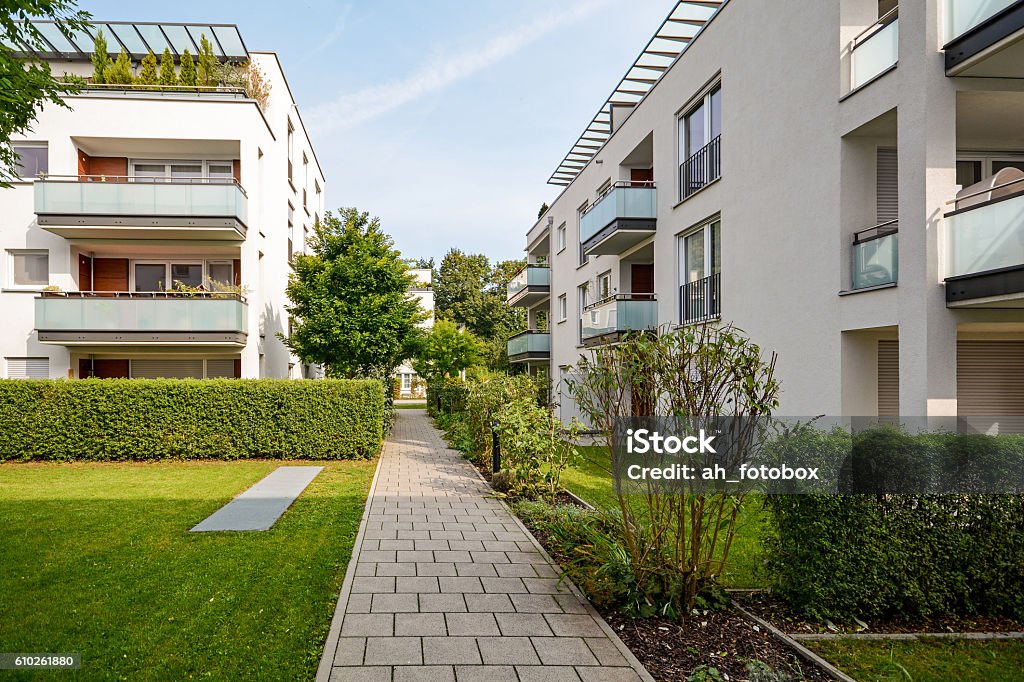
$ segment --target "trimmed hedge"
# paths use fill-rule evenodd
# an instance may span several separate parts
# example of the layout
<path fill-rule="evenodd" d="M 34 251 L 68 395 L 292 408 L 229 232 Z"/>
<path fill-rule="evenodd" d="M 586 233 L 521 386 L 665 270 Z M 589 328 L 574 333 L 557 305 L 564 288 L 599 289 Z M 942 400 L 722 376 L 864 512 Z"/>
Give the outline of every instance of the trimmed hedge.
<path fill-rule="evenodd" d="M 346 459 L 369 458 L 379 453 L 385 426 L 385 400 L 383 383 L 372 380 L 183 380 L 89 379 L 81 380 L 0 380 L 0 461 L 94 461 L 267 458 L 276 459 Z"/>
<path fill-rule="evenodd" d="M 771 511 L 775 533 L 768 543 L 767 565 L 775 590 L 798 612 L 811 617 L 838 620 L 903 617 L 926 618 L 949 614 L 1024 617 L 1024 496 L 1004 494 L 921 494 L 863 491 L 859 494 L 765 496 L 766 506 Z M 853 444 L 853 470 L 866 464 L 881 465 L 890 475 L 867 477 L 869 486 L 880 484 L 885 491 L 908 490 L 920 459 L 913 458 L 914 450 L 930 450 L 945 459 L 959 475 L 969 479 L 1001 458 L 1013 460 L 1024 440 L 1016 436 L 995 437 L 949 434 L 909 435 L 890 428 L 878 428 L 852 437 L 840 432 L 824 433 L 808 430 L 792 436 L 784 446 L 792 452 L 825 454 L 847 452 Z"/>

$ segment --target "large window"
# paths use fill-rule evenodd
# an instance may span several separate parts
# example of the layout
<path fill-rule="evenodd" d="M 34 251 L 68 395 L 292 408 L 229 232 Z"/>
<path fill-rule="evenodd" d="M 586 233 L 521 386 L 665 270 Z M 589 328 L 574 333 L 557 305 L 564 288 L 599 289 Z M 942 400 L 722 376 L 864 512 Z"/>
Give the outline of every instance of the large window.
<path fill-rule="evenodd" d="M 197 180 L 230 183 L 234 181 L 233 162 L 229 160 L 225 161 L 191 160 L 173 160 L 169 161 L 161 160 L 140 159 L 131 161 L 130 172 L 131 177 L 161 179 L 168 182 L 181 182 Z"/>
<path fill-rule="evenodd" d="M 46 143 L 25 143 L 13 142 L 11 146 L 18 159 L 18 177 L 28 179 L 37 177 L 42 173 L 48 173 L 48 147 Z"/>
<path fill-rule="evenodd" d="M 567 297 L 564 293 L 558 297 L 558 322 L 564 322 L 567 318 Z"/>
<path fill-rule="evenodd" d="M 680 318 L 681 323 L 699 322 L 717 317 L 720 313 L 721 232 L 720 221 L 714 220 L 678 237 L 679 260 Z"/>
<path fill-rule="evenodd" d="M 136 261 L 133 266 L 133 292 L 160 292 L 174 289 L 179 284 L 188 287 L 204 286 L 209 289 L 215 289 L 217 285 L 234 285 L 234 267 L 232 261 L 172 261 Z"/>
<path fill-rule="evenodd" d="M 557 247 L 556 252 L 560 252 L 566 248 L 566 226 L 564 223 L 558 227 L 556 231 L 556 243 Z"/>
<path fill-rule="evenodd" d="M 48 252 L 44 250 L 19 250 L 8 250 L 8 275 L 7 284 L 9 288 L 35 290 L 45 287 L 49 284 L 49 275 Z"/>
<path fill-rule="evenodd" d="M 1014 168 L 1024 171 L 1024 155 L 1008 153 L 1004 154 L 981 154 L 959 153 L 956 165 L 956 183 L 964 188 L 986 179 L 1006 168 Z"/>
<path fill-rule="evenodd" d="M 587 212 L 589 206 L 589 202 L 585 202 L 577 209 L 577 234 L 582 236 L 581 227 L 582 216 Z M 582 265 L 589 262 L 589 256 L 585 253 L 582 238 L 579 244 L 579 264 Z"/>
<path fill-rule="evenodd" d="M 685 199 L 720 176 L 721 171 L 720 154 L 721 120 L 721 87 L 717 84 L 679 119 L 680 199 Z"/>

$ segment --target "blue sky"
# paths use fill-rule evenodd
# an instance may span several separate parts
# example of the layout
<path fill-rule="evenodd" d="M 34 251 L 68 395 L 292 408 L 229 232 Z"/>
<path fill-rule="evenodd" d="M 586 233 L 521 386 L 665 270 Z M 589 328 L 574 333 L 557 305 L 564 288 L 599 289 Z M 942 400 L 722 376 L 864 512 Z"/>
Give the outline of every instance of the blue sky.
<path fill-rule="evenodd" d="M 586 0 L 501 2 L 496 0 L 325 0 L 159 3 L 125 3 L 121 0 L 79 0 L 96 20 L 179 21 L 237 23 L 249 49 L 277 51 L 327 177 L 327 206 L 356 206 L 378 216 L 405 255 L 441 257 L 452 246 L 498 259 L 522 257 L 526 230 L 534 223 L 539 205 L 556 197 L 560 189 L 546 184 L 547 178 L 674 4 L 674 0 Z"/>

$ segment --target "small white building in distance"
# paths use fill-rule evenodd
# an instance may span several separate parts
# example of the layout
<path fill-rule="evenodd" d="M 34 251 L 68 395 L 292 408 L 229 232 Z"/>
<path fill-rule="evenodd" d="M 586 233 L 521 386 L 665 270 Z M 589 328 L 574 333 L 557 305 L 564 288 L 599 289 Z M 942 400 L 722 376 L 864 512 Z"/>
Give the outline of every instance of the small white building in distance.
<path fill-rule="evenodd" d="M 428 317 L 421 325 L 425 329 L 432 328 L 434 321 L 434 294 L 432 286 L 432 270 L 428 268 L 411 268 L 409 272 L 415 279 L 414 286 L 410 289 L 410 293 L 417 298 L 423 311 L 427 313 Z M 399 398 L 404 399 L 425 397 L 426 388 L 425 383 L 412 367 L 411 361 L 407 361 L 398 368 L 396 375 L 400 382 Z"/>

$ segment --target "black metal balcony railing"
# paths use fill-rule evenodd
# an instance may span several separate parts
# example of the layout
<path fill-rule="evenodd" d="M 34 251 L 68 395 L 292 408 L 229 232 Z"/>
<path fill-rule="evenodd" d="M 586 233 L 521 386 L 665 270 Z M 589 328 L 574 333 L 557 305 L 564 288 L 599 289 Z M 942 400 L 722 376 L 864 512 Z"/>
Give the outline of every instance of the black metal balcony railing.
<path fill-rule="evenodd" d="M 721 314 L 720 297 L 720 272 L 680 286 L 680 319 L 682 323 L 687 324 L 704 322 L 718 318 Z"/>
<path fill-rule="evenodd" d="M 720 145 L 721 135 L 719 135 L 683 162 L 680 166 L 679 178 L 680 186 L 680 199 L 685 199 L 721 176 L 721 160 Z"/>

